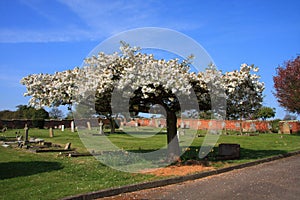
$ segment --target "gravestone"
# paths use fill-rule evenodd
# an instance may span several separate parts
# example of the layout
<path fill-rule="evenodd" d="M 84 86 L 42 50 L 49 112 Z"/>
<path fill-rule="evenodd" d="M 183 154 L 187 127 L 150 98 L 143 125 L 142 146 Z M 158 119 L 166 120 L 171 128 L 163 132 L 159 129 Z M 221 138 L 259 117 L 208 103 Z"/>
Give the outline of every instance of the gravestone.
<path fill-rule="evenodd" d="M 198 120 L 197 125 L 196 129 L 197 127 L 196 131 L 197 130 L 201 129 L 201 124 L 202 124 L 200 120 Z"/>
<path fill-rule="evenodd" d="M 71 132 L 74 132 L 75 128 L 74 121 L 71 121 Z"/>
<path fill-rule="evenodd" d="M 180 142 L 179 131 L 177 131 L 177 134 L 176 134 L 178 142 Z"/>
<path fill-rule="evenodd" d="M 67 143 L 65 146 L 64 150 L 70 150 L 71 148 L 71 143 Z"/>
<path fill-rule="evenodd" d="M 102 135 L 104 134 L 103 129 L 103 124 L 102 120 L 100 120 L 99 125 L 99 134 Z"/>
<path fill-rule="evenodd" d="M 87 125 L 88 130 L 91 130 L 91 125 L 89 121 L 88 120 Z"/>
<path fill-rule="evenodd" d="M 187 120 L 185 128 L 189 129 L 190 127 L 190 122 L 188 121 Z"/>
<path fill-rule="evenodd" d="M 218 159 L 224 160 L 233 159 L 239 159 L 240 157 L 240 145 L 238 144 L 222 143 L 220 145 L 219 143 L 218 154 Z"/>
<path fill-rule="evenodd" d="M 224 121 L 221 123 L 222 129 L 225 129 L 226 127 L 226 122 Z"/>
<path fill-rule="evenodd" d="M 63 125 L 61 125 L 61 131 L 64 131 L 65 126 Z"/>
<path fill-rule="evenodd" d="M 28 131 L 29 129 L 26 123 L 24 128 L 25 132 L 25 143 L 28 143 Z"/>
<path fill-rule="evenodd" d="M 290 126 L 289 123 L 285 122 L 284 122 L 282 126 L 282 133 L 285 134 L 290 134 L 291 132 Z"/>
<path fill-rule="evenodd" d="M 49 136 L 50 138 L 54 137 L 54 132 L 52 127 L 50 127 L 49 132 Z"/>
<path fill-rule="evenodd" d="M 251 123 L 250 125 L 249 132 L 256 132 L 257 128 L 256 130 L 256 126 L 255 123 Z"/>
<path fill-rule="evenodd" d="M 183 121 L 182 121 L 180 125 L 180 128 L 183 128 L 181 129 L 185 128 L 185 125 Z"/>
<path fill-rule="evenodd" d="M 213 122 L 211 121 L 208 122 L 208 126 L 209 130 L 213 125 Z"/>

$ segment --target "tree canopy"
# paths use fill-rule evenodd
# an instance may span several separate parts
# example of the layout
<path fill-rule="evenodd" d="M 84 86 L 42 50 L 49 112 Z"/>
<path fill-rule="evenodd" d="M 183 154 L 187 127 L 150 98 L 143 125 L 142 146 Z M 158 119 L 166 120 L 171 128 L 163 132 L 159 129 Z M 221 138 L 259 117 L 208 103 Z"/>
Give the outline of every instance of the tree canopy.
<path fill-rule="evenodd" d="M 276 71 L 277 75 L 273 77 L 275 91 L 274 94 L 277 98 L 279 104 L 290 112 L 300 114 L 300 56 L 299 56 L 293 60 L 290 60 L 284 63 L 284 66 L 281 66 L 277 67 Z"/>
<path fill-rule="evenodd" d="M 269 118 L 275 117 L 275 108 L 267 107 L 264 106 L 262 107 L 255 113 L 255 117 L 257 118 L 261 118 L 261 119 L 265 120 Z"/>
<path fill-rule="evenodd" d="M 49 118 L 49 114 L 45 109 L 41 108 L 39 108 L 37 109 L 31 106 L 23 105 L 20 105 L 16 106 L 17 110 L 16 111 L 12 111 L 8 110 L 0 111 L 0 119 L 47 119 Z"/>

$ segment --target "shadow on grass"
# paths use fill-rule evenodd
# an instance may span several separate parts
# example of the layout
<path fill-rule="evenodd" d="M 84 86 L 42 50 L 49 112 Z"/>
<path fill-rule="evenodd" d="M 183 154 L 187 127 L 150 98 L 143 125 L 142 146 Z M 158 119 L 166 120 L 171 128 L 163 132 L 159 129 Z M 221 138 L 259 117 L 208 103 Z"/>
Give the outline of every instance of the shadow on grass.
<path fill-rule="evenodd" d="M 240 160 L 244 160 L 259 159 L 288 153 L 288 151 L 282 150 L 257 150 L 242 148 L 241 146 L 240 151 Z M 185 148 L 185 152 L 181 155 L 181 159 L 184 161 L 185 160 L 200 160 L 199 157 L 199 146 L 191 146 Z M 210 152 L 206 158 L 207 159 L 214 161 L 218 155 L 218 147 L 214 147 L 212 151 Z M 138 153 L 142 153 L 140 154 L 147 153 L 153 153 L 159 149 L 150 149 L 146 150 L 140 149 L 138 150 L 129 150 L 129 152 Z M 168 150 L 164 149 L 159 152 L 159 155 L 155 154 L 153 154 L 154 156 L 163 157 L 167 155 L 167 151 Z"/>
<path fill-rule="evenodd" d="M 278 155 L 287 153 L 287 151 L 283 150 L 257 150 L 242 148 L 241 146 L 240 151 L 240 159 L 238 160 L 243 160 L 260 159 L 264 158 Z M 198 155 L 199 153 L 199 147 L 193 146 L 192 146 L 188 148 L 188 150 L 184 152 L 182 156 L 181 155 L 182 160 L 197 159 L 199 159 Z M 212 151 L 210 152 L 206 158 L 207 159 L 213 161 L 217 161 L 218 151 L 218 147 L 214 147 Z"/>
<path fill-rule="evenodd" d="M 281 154 L 283 154 L 287 153 L 287 151 L 281 150 L 257 150 L 241 148 L 240 151 L 240 159 L 259 159 L 274 156 Z"/>
<path fill-rule="evenodd" d="M 30 161 L 26 162 L 8 162 L 0 163 L 0 180 L 18 177 L 24 176 L 28 176 L 40 173 L 53 171 L 55 170 L 59 170 L 63 168 L 61 164 L 62 163 L 56 162 L 36 161 Z"/>
<path fill-rule="evenodd" d="M 167 154 L 167 149 L 160 149 L 160 151 L 156 151 L 159 149 L 134 149 L 136 150 L 120 151 L 111 151 L 103 152 L 99 155 L 99 159 L 105 163 L 112 166 L 124 166 L 134 164 L 141 163 L 145 161 L 149 161 L 154 164 L 165 164 L 164 160 L 168 159 Z M 182 149 L 186 151 L 180 156 L 181 162 L 184 162 L 192 160 L 219 162 L 217 161 L 232 162 L 239 162 L 239 160 L 251 160 L 260 159 L 287 153 L 287 151 L 283 150 L 257 150 L 242 148 L 240 148 L 240 158 L 235 160 L 225 160 L 218 158 L 218 147 L 214 147 L 212 151 L 203 159 L 199 159 L 199 146 L 191 146 Z M 128 154 L 128 152 L 132 153 L 133 154 Z"/>

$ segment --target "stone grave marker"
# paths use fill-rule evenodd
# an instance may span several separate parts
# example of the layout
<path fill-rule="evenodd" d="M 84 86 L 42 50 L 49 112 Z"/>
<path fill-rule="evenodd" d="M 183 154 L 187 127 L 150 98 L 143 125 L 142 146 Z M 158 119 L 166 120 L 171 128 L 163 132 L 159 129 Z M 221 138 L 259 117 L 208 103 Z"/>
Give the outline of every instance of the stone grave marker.
<path fill-rule="evenodd" d="M 50 127 L 49 132 L 49 136 L 50 138 L 54 137 L 54 131 L 52 127 Z"/>
<path fill-rule="evenodd" d="M 238 144 L 225 143 L 221 143 L 220 145 L 219 143 L 218 154 L 218 159 L 224 160 L 231 159 L 239 159 L 240 157 L 240 145 Z"/>
<path fill-rule="evenodd" d="M 290 134 L 291 132 L 289 123 L 285 122 L 284 121 L 282 128 L 282 133 L 285 134 Z"/>
<path fill-rule="evenodd" d="M 74 132 L 75 130 L 75 128 L 74 121 L 71 121 L 71 132 Z"/>
<path fill-rule="evenodd" d="M 88 120 L 87 125 L 88 130 L 91 130 L 91 125 L 89 121 Z"/>
<path fill-rule="evenodd" d="M 250 125 L 249 132 L 256 132 L 257 128 L 256 130 L 256 126 L 255 123 L 251 123 Z"/>
<path fill-rule="evenodd" d="M 71 143 L 67 143 L 65 146 L 64 150 L 70 150 L 71 148 Z"/>
<path fill-rule="evenodd" d="M 100 120 L 99 125 L 99 134 L 102 135 L 104 134 L 103 129 L 103 124 L 102 120 Z"/>
<path fill-rule="evenodd" d="M 28 143 L 28 133 L 29 135 L 28 131 L 29 133 L 29 129 L 26 123 L 24 128 L 25 132 L 25 143 Z"/>

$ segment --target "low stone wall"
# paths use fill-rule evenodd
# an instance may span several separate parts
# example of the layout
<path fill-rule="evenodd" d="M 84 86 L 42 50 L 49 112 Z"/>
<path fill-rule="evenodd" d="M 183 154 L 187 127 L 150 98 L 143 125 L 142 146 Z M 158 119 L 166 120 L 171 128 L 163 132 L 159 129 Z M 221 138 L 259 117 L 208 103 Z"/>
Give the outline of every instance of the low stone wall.
<path fill-rule="evenodd" d="M 178 119 L 177 124 L 179 128 L 188 128 L 200 130 L 216 129 L 220 130 L 221 129 L 235 131 L 240 131 L 241 129 L 245 132 L 268 132 L 272 129 L 271 122 L 267 121 L 253 120 L 246 120 L 242 121 L 238 120 L 220 120 L 188 119 Z M 166 119 L 147 119 L 143 118 L 141 119 L 136 119 L 133 121 L 125 123 L 125 125 L 129 125 L 133 126 L 137 123 L 140 126 L 164 127 L 166 127 Z M 293 134 L 294 133 L 300 131 L 300 124 L 297 120 L 292 122 L 288 121 L 287 123 L 291 124 Z"/>
<path fill-rule="evenodd" d="M 58 127 L 62 125 L 64 125 L 65 128 L 70 128 L 71 126 L 71 121 L 73 120 L 28 120 L 24 119 L 8 120 L 2 120 L 1 118 L 0 123 L 0 128 L 2 127 L 6 127 L 12 129 L 23 129 L 25 126 L 26 123 L 29 128 L 37 127 L 36 126 L 35 121 L 39 121 L 43 123 L 42 124 L 43 128 Z"/>
<path fill-rule="evenodd" d="M 177 124 L 179 128 L 188 128 L 197 130 L 220 129 L 235 131 L 240 131 L 241 127 L 244 132 L 269 132 L 271 129 L 271 124 L 269 121 L 249 120 L 244 121 L 234 120 L 227 120 L 221 121 L 217 120 L 191 119 L 178 119 Z M 153 119 L 141 118 L 139 119 L 135 119 L 135 121 L 123 122 L 124 125 L 129 126 L 143 126 L 162 127 L 166 127 L 166 119 Z M 23 129 L 26 124 L 31 128 L 35 126 L 33 120 L 4 120 L 0 119 L 0 129 L 5 127 L 13 129 Z M 300 121 L 279 121 L 279 132 L 282 133 L 287 134 L 300 132 Z M 62 124 L 66 128 L 71 128 L 71 122 L 74 120 L 44 120 L 43 125 L 44 128 L 59 128 Z M 74 121 L 76 127 L 82 126 L 87 127 L 87 122 L 90 122 L 91 126 L 94 127 L 100 126 L 99 125 L 98 119 L 82 119 Z M 106 119 L 102 121 L 105 124 L 110 124 L 109 120 Z"/>

